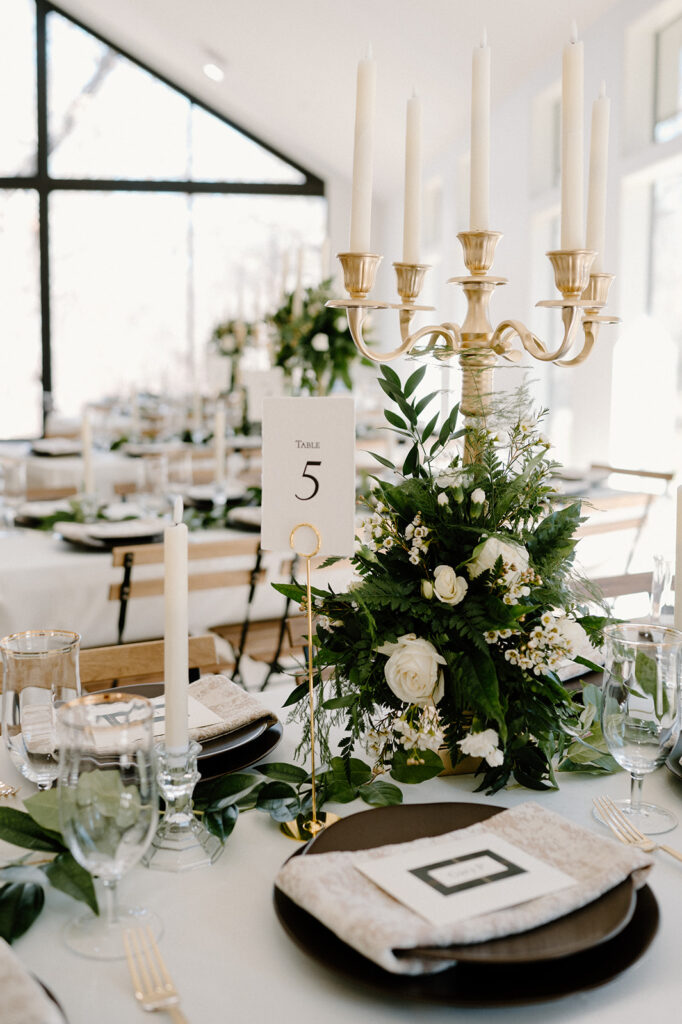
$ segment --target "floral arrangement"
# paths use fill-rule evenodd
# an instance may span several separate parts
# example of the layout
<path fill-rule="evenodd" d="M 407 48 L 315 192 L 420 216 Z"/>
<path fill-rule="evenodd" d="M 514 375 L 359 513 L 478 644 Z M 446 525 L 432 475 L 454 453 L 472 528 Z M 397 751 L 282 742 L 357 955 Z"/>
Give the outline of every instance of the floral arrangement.
<path fill-rule="evenodd" d="M 299 389 L 312 395 L 327 395 L 338 380 L 351 390 L 350 366 L 359 355 L 348 328 L 345 312 L 325 306 L 326 301 L 332 297 L 332 282 L 329 278 L 315 287 L 305 289 L 300 313 L 295 309 L 294 294 L 289 295 L 284 303 L 269 319 L 276 332 L 274 364 L 283 368 L 287 377 L 294 379 L 300 378 Z"/>
<path fill-rule="evenodd" d="M 230 381 L 228 391 L 233 391 L 239 384 L 239 365 L 247 344 L 256 340 L 257 325 L 237 319 L 231 319 L 217 324 L 211 335 L 210 344 L 219 354 L 230 359 Z"/>
<path fill-rule="evenodd" d="M 347 759 L 359 743 L 376 759 L 375 771 L 389 771 L 398 781 L 416 782 L 442 772 L 444 747 L 455 767 L 466 755 L 480 758 L 481 788 L 493 793 L 513 778 L 532 789 L 556 788 L 553 763 L 581 734 L 580 709 L 562 684 L 556 670 L 568 658 L 595 668 L 591 638 L 598 644 L 602 618 L 585 614 L 572 566 L 580 503 L 558 508 L 549 476 L 556 465 L 547 455 L 549 445 L 540 432 L 542 415 L 529 414 L 524 403 L 497 425 L 458 430 L 456 405 L 437 431 L 438 413 L 421 429 L 418 419 L 437 394 L 413 398 L 426 369 L 420 367 L 402 386 L 396 372 L 385 366 L 378 382 L 399 411 L 385 410 L 389 426 L 409 443 L 397 482 L 376 481 L 353 562 L 357 577 L 345 594 L 315 589 L 316 631 L 316 699 L 324 757 L 329 757 L 328 729 L 331 724 L 345 724 L 340 754 Z M 305 708 L 306 685 L 293 692 L 289 702 Z M 278 589 L 304 602 L 305 588 L 288 585 Z M 378 454 L 377 460 L 392 471 L 396 467 Z M 455 445 L 462 438 L 467 462 Z"/>

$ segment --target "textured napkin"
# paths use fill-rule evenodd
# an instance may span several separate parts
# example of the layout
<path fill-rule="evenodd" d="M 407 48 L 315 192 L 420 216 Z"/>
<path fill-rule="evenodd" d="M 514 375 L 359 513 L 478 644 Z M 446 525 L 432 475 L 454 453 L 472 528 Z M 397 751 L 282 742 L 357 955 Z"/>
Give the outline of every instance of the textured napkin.
<path fill-rule="evenodd" d="M 64 1018 L 57 1007 L 47 996 L 38 984 L 29 974 L 6 942 L 0 938 L 0 1018 L 3 1024 L 65 1024 Z"/>
<path fill-rule="evenodd" d="M 231 732 L 248 725 L 262 721 L 269 727 L 277 723 L 277 717 L 258 700 L 224 675 L 205 675 L 189 686 L 188 690 L 191 696 L 209 708 L 221 718 L 221 722 L 190 731 L 191 738 L 200 742 Z"/>
<path fill-rule="evenodd" d="M 396 958 L 393 949 L 475 943 L 525 932 L 585 906 L 632 875 L 636 887 L 643 885 L 653 859 L 637 849 L 597 835 L 530 801 L 463 829 L 402 844 L 394 844 L 360 852 L 334 852 L 293 857 L 281 868 L 275 883 L 293 901 L 308 911 L 350 946 L 392 973 L 416 974 L 444 970 L 451 965 L 418 958 Z M 575 878 L 575 885 L 524 903 L 444 926 L 435 926 L 390 896 L 354 867 L 359 858 L 376 860 L 400 852 L 427 850 L 437 857 L 439 845 L 452 839 L 493 833 Z"/>

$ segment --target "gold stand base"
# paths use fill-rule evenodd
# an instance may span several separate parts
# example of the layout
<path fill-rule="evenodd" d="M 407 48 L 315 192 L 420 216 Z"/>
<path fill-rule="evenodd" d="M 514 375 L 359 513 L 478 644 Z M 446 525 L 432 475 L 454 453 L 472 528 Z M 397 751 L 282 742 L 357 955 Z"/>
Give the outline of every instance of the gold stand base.
<path fill-rule="evenodd" d="M 321 812 L 319 816 L 314 820 L 303 820 L 303 816 L 300 816 L 296 819 L 281 823 L 280 830 L 288 838 L 303 842 L 307 842 L 320 832 L 329 826 L 340 820 L 340 816 L 330 812 Z"/>

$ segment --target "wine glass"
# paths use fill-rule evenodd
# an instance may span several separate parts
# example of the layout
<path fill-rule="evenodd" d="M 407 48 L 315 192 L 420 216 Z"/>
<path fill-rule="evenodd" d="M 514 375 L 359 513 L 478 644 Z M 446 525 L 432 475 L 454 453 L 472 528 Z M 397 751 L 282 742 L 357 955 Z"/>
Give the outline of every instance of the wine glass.
<path fill-rule="evenodd" d="M 80 696 L 79 657 L 80 636 L 76 633 L 58 630 L 35 630 L 10 635 L 0 641 L 4 671 L 2 702 L 2 731 L 12 764 L 27 779 L 42 789 L 50 789 L 58 774 L 56 712 L 60 705 Z"/>
<path fill-rule="evenodd" d="M 636 623 L 622 623 L 604 628 L 605 650 L 602 715 L 602 729 L 609 750 L 617 762 L 631 774 L 630 799 L 616 802 L 619 808 L 640 831 L 646 834 L 657 834 L 674 828 L 677 823 L 675 816 L 665 809 L 642 801 L 642 787 L 644 776 L 662 765 L 674 747 L 680 731 L 680 676 L 682 632 L 656 624 Z"/>
<path fill-rule="evenodd" d="M 103 882 L 106 902 L 104 917 L 96 916 L 89 911 L 68 923 L 64 931 L 65 943 L 80 955 L 98 959 L 115 959 L 124 957 L 123 932 L 134 925 L 150 926 L 156 937 L 160 936 L 163 927 L 158 916 L 145 908 L 120 906 L 117 900 L 117 885 L 123 874 L 139 860 L 151 841 L 158 821 L 158 803 L 153 728 L 153 706 L 146 698 L 127 694 L 95 693 L 63 706 L 58 716 L 60 753 L 58 790 L 60 823 L 65 843 L 78 863 Z"/>

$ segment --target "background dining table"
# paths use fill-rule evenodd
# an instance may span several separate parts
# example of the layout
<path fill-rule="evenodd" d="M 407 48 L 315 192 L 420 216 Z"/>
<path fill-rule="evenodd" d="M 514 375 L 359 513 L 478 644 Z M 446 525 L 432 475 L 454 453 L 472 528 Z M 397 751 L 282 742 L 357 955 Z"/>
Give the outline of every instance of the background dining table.
<path fill-rule="evenodd" d="M 678 1019 L 680 1010 L 679 923 L 682 918 L 682 865 L 661 852 L 654 854 L 655 863 L 648 882 L 660 908 L 660 927 L 650 946 L 633 965 L 600 987 L 582 992 L 580 976 L 572 979 L 576 992 L 556 1001 L 494 1008 L 458 1008 L 405 999 L 389 989 L 376 993 L 317 963 L 292 943 L 278 922 L 273 905 L 273 882 L 280 866 L 300 846 L 282 835 L 267 815 L 255 810 L 242 813 L 221 857 L 213 866 L 178 875 L 133 868 L 120 884 L 122 902 L 145 904 L 162 916 L 165 931 L 159 945 L 182 998 L 182 1008 L 191 1024 L 213 1024 L 227 1019 L 254 1022 L 295 1021 L 299 1024 L 346 1024 L 349 1020 L 385 1024 L 418 1019 L 423 1024 L 440 1024 L 460 1020 L 472 1024 L 631 1024 L 636 1021 Z M 102 962 L 81 959 L 65 947 L 60 931 L 78 908 L 69 898 L 50 889 L 42 917 L 13 947 L 25 966 L 55 994 L 71 1024 L 134 1024 L 149 1019 L 135 1003 L 125 961 Z M 418 786 L 402 786 L 405 803 L 456 801 L 512 807 L 531 799 L 582 826 L 608 836 L 607 830 L 592 818 L 592 798 L 599 795 L 626 796 L 627 776 L 622 772 L 605 778 L 562 773 L 559 792 L 532 793 L 516 786 L 489 797 L 474 792 L 476 781 L 469 775 L 440 777 Z M 682 781 L 664 767 L 645 781 L 646 796 L 682 814 Z M 299 735 L 298 725 L 286 724 L 282 743 L 266 759 L 291 762 Z M 289 690 L 285 685 L 267 689 L 261 698 L 273 709 L 279 709 Z M 19 782 L 3 747 L 0 753 L 0 779 Z M 335 808 L 344 816 L 370 812 L 361 801 Z M 664 838 L 665 842 L 682 850 L 682 826 Z M 598 945 L 589 954 L 596 959 L 608 954 Z M 24 782 L 21 795 L 28 795 L 32 788 Z"/>

